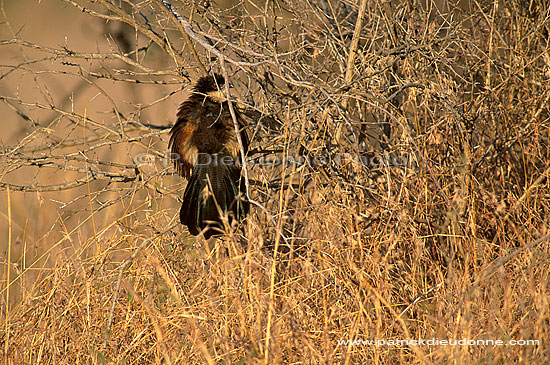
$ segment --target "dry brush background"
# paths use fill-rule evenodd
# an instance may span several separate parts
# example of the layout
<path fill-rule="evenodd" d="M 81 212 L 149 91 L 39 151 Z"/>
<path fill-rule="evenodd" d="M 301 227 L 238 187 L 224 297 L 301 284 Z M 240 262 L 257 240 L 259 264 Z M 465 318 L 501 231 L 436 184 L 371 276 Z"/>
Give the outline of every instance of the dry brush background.
<path fill-rule="evenodd" d="M 550 5 L 538 0 L 486 1 L 278 0 L 170 1 L 172 8 L 161 1 L 84 0 L 0 1 L 0 215 L 2 275 L 0 302 L 0 353 L 4 363 L 371 363 L 550 362 L 549 136 L 550 120 Z M 185 183 L 166 162 L 167 132 L 194 79 L 207 71 L 227 73 L 235 87 L 231 99 L 245 112 L 252 142 L 248 173 L 253 210 L 243 229 L 232 232 L 213 246 L 188 234 L 176 221 Z M 338 340 L 404 339 L 539 340 L 538 346 L 395 346 L 339 345 Z M 300 159 L 316 163 L 264 163 Z"/>

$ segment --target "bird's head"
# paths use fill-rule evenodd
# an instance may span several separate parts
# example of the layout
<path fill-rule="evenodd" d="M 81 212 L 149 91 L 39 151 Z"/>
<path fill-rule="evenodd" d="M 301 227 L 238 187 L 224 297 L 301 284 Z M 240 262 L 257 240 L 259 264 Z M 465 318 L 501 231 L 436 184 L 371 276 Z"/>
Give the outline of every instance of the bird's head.
<path fill-rule="evenodd" d="M 208 96 L 212 101 L 217 102 L 223 102 L 227 100 L 227 97 L 225 91 L 225 80 L 223 76 L 219 74 L 214 74 L 213 76 L 211 75 L 201 77 L 197 82 L 194 88 L 195 92 L 204 95 Z"/>

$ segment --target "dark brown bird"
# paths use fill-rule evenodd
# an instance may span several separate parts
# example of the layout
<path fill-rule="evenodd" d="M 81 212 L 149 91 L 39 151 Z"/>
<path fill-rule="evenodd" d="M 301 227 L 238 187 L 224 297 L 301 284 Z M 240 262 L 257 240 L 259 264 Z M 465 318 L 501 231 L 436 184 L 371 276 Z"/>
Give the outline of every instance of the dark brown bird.
<path fill-rule="evenodd" d="M 224 232 L 221 214 L 228 214 L 229 223 L 243 219 L 249 211 L 249 204 L 246 198 L 246 190 L 244 180 L 241 176 L 240 149 L 228 103 L 223 92 L 225 81 L 221 75 L 201 77 L 195 85 L 191 96 L 182 103 L 177 114 L 177 120 L 170 132 L 169 148 L 177 171 L 188 180 L 180 212 L 180 222 L 188 228 L 190 234 L 197 235 L 202 231 L 206 239 Z M 238 110 L 234 108 L 240 130 L 240 135 L 245 154 L 249 143 L 244 122 Z"/>

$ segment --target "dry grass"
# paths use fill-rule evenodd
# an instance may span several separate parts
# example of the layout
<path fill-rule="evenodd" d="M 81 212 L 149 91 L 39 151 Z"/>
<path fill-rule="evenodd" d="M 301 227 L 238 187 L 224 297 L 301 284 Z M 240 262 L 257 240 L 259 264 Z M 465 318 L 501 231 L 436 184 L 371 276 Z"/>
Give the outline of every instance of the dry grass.
<path fill-rule="evenodd" d="M 0 350 L 4 363 L 396 363 L 550 363 L 550 176 L 550 85 L 550 6 L 529 0 L 467 2 L 281 1 L 172 2 L 192 27 L 185 30 L 159 2 L 67 1 L 47 4 L 52 20 L 59 19 L 55 32 L 47 33 L 43 15 L 35 18 L 28 31 L 19 29 L 22 16 L 32 17 L 37 2 L 2 3 L 0 97 L 3 129 L 0 174 L 0 228 L 3 233 Z M 244 227 L 209 245 L 203 239 L 191 237 L 177 222 L 178 200 L 185 184 L 163 160 L 169 127 L 192 79 L 204 68 L 228 73 L 235 87 L 234 101 L 247 111 L 253 150 L 248 169 L 250 196 L 256 203 Z M 345 340 L 444 340 L 535 340 L 539 343 L 516 346 L 478 344 L 469 346 L 340 344 Z M 317 164 L 260 164 L 261 158 L 308 159 Z M 136 165 L 145 152 L 156 159 L 152 163 Z"/>

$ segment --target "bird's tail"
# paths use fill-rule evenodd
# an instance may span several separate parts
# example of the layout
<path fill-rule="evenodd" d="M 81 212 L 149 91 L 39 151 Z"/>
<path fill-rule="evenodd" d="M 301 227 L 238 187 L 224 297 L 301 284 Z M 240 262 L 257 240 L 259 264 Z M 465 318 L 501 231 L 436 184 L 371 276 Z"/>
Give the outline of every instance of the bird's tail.
<path fill-rule="evenodd" d="M 225 161 L 212 161 L 212 155 L 201 156 L 193 168 L 193 172 L 189 180 L 184 194 L 182 206 L 180 212 L 180 222 L 187 226 L 190 233 L 197 236 L 202 230 L 206 239 L 216 234 L 224 233 L 224 227 L 220 214 L 227 212 L 229 224 L 235 219 L 239 220 L 245 217 L 249 210 L 249 204 L 246 200 L 244 178 L 241 178 L 240 169 L 232 163 L 222 163 Z"/>

